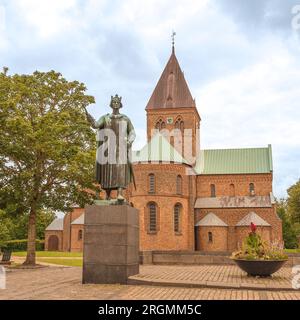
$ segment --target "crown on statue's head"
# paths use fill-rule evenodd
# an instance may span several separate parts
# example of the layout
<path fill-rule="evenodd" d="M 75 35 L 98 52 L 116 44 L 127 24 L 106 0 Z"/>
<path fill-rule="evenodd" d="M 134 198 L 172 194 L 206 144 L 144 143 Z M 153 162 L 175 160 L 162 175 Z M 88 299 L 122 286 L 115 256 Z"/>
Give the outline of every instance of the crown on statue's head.
<path fill-rule="evenodd" d="M 122 101 L 121 103 L 122 98 L 120 95 L 119 97 L 117 93 L 115 96 L 111 96 L 111 100 L 110 105 L 111 106 L 114 104 L 118 104 L 121 108 L 122 106 Z"/>

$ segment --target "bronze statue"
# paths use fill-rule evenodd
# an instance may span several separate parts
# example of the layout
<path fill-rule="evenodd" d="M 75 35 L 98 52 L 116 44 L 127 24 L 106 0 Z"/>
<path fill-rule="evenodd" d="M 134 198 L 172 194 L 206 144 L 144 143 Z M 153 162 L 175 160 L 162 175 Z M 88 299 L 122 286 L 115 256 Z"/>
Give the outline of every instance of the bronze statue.
<path fill-rule="evenodd" d="M 96 180 L 106 192 L 106 199 L 110 200 L 111 190 L 117 190 L 117 201 L 124 201 L 123 191 L 131 181 L 135 184 L 133 171 L 131 161 L 130 163 L 131 148 L 132 144 L 136 137 L 134 128 L 129 118 L 125 115 L 120 113 L 119 110 L 122 106 L 121 97 L 116 95 L 111 97 L 110 107 L 113 109 L 113 113 L 104 115 L 97 121 L 86 111 L 87 118 L 93 128 L 98 130 L 97 135 L 96 177 Z"/>

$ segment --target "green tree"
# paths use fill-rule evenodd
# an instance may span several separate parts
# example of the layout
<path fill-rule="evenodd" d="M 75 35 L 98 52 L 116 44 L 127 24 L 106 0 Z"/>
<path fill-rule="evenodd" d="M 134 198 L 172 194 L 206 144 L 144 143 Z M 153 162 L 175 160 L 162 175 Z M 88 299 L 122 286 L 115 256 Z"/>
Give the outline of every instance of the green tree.
<path fill-rule="evenodd" d="M 37 228 L 36 226 L 37 239 L 44 239 L 45 237 L 45 230 L 48 225 L 55 219 L 55 213 L 49 210 L 42 210 L 44 211 L 39 211 L 37 214 Z M 28 222 L 28 219 L 27 220 Z"/>
<path fill-rule="evenodd" d="M 6 213 L 2 210 L 0 210 L 0 222 L 1 220 L 0 227 L 0 242 L 3 241 L 10 240 L 11 238 L 11 230 L 13 226 L 13 222 L 7 217 Z"/>
<path fill-rule="evenodd" d="M 294 223 L 300 223 L 300 180 L 293 185 L 287 190 L 288 196 L 287 204 L 288 206 L 288 212 L 292 219 Z"/>
<path fill-rule="evenodd" d="M 292 248 L 297 248 L 298 244 L 296 232 L 296 230 L 293 224 L 292 223 L 290 218 L 287 213 L 287 201 L 283 199 L 279 200 L 281 201 L 277 201 L 276 208 L 277 206 L 277 213 L 279 217 L 280 217 L 282 221 L 282 225 L 283 237 L 285 248 L 294 249 Z"/>
<path fill-rule="evenodd" d="M 10 240 L 25 239 L 28 235 L 28 227 L 29 215 L 28 213 L 21 215 L 14 216 L 9 214 L 2 210 L 0 210 L 0 242 L 3 241 Z M 45 239 L 45 230 L 48 225 L 55 219 L 55 213 L 49 210 L 38 210 L 36 218 L 36 239 Z"/>
<path fill-rule="evenodd" d="M 55 213 L 49 210 L 39 210 L 38 212 L 37 210 L 36 221 L 36 239 L 44 239 L 45 237 L 45 230 L 48 225 L 55 219 Z M 21 216 L 18 216 L 12 219 L 14 226 L 14 227 L 11 233 L 12 234 L 11 239 L 11 240 L 18 239 L 24 239 L 28 237 L 28 230 L 29 214 L 27 213 Z"/>
<path fill-rule="evenodd" d="M 36 261 L 35 256 L 36 222 L 37 214 L 40 210 L 67 211 L 73 203 L 83 205 L 91 200 L 91 194 L 82 190 L 94 189 L 93 182 L 93 171 L 95 155 L 95 136 L 86 119 L 84 110 L 89 104 L 94 103 L 94 97 L 85 94 L 86 88 L 83 84 L 76 81 L 68 81 L 59 73 L 53 71 L 47 72 L 35 72 L 30 75 L 8 75 L 6 69 L 0 75 L 0 204 L 8 205 L 5 209 L 15 214 L 20 213 L 28 217 L 28 237 L 27 256 L 24 263 L 34 265 Z"/>

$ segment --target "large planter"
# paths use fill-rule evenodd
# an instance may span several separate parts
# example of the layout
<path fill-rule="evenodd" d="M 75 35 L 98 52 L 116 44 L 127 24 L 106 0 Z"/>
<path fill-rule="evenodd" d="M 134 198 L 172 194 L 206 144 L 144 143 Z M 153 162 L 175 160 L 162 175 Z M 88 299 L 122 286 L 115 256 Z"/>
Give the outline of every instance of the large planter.
<path fill-rule="evenodd" d="M 264 277 L 269 276 L 279 270 L 284 264 L 287 260 L 251 260 L 237 259 L 233 259 L 238 266 L 249 275 L 254 276 L 260 276 Z"/>

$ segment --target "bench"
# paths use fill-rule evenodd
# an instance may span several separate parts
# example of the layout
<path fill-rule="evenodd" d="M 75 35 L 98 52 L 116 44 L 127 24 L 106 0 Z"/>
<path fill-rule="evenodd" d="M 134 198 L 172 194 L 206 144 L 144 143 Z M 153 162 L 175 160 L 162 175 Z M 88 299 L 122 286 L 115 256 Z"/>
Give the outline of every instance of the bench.
<path fill-rule="evenodd" d="M 11 253 L 13 252 L 6 250 L 3 253 L 2 258 L 0 262 L 0 265 L 7 265 L 11 264 Z"/>

